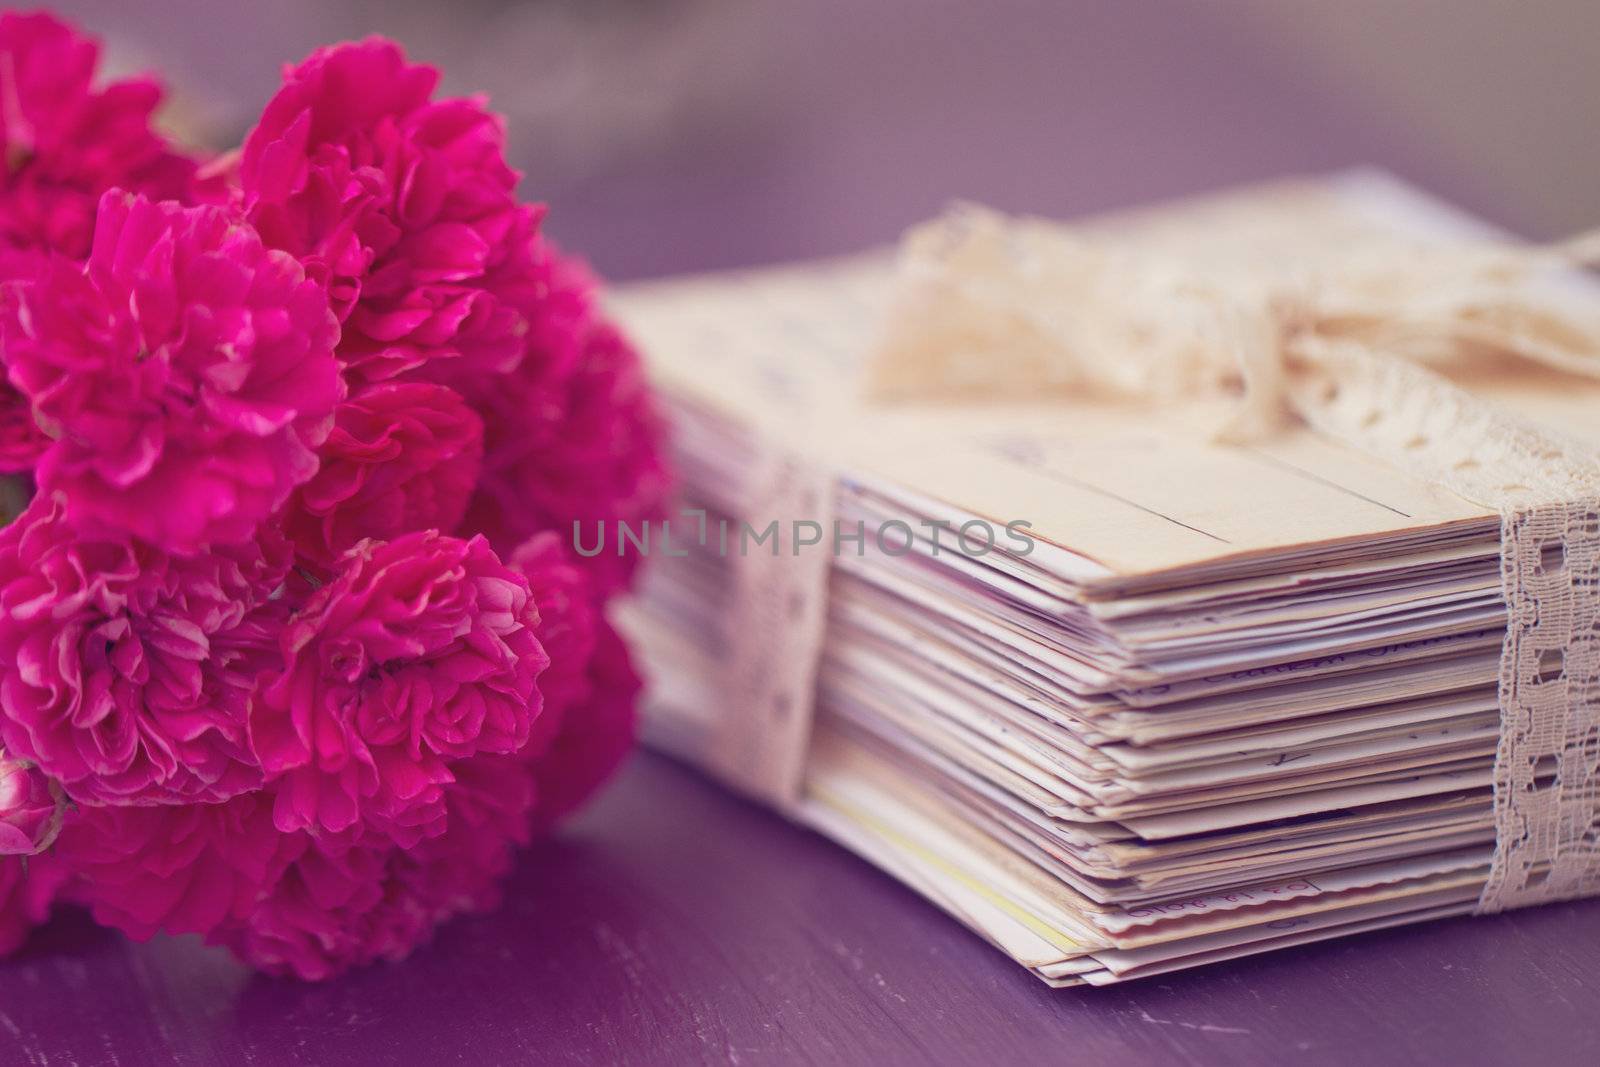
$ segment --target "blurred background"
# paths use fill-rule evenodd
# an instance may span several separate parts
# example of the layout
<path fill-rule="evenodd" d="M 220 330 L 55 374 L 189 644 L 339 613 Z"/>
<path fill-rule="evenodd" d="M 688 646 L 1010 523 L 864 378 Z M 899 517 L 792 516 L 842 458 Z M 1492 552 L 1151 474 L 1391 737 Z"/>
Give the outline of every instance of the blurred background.
<path fill-rule="evenodd" d="M 1600 132 L 1590 126 L 1600 85 L 1600 5 L 1590 0 L 686 0 L 281 0 L 245 4 L 205 0 L 66 0 L 51 6 L 105 39 L 111 70 L 159 69 L 172 87 L 171 119 L 189 139 L 223 148 L 237 142 L 277 83 L 279 68 L 325 42 L 377 32 L 402 40 L 414 57 L 441 65 L 451 92 L 486 92 L 509 119 L 511 162 L 525 172 L 525 194 L 551 204 L 548 229 L 617 280 L 847 251 L 886 241 L 956 196 L 1053 216 L 1080 214 L 1260 178 L 1376 162 L 1529 236 L 1546 237 L 1600 221 Z"/>

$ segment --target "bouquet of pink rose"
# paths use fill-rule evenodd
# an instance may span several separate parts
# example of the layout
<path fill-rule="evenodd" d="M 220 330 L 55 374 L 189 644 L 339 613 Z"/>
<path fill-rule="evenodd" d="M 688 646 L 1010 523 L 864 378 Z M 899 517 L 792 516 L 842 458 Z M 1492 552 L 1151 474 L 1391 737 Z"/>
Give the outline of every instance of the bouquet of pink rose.
<path fill-rule="evenodd" d="M 238 151 L 202 165 L 173 149 L 149 124 L 161 90 L 148 78 L 95 87 L 96 45 L 50 15 L 0 14 L 0 358 L 0 461 L 10 522 L 0 532 L 0 953 L 13 949 L 56 900 L 75 902 L 132 937 L 194 931 L 262 969 L 316 979 L 373 959 L 402 957 L 446 917 L 491 903 L 516 846 L 578 804 L 631 744 L 636 676 L 602 609 L 629 582 L 633 559 L 570 552 L 574 522 L 642 522 L 660 510 L 668 484 L 660 425 L 634 351 L 600 311 L 591 277 L 540 234 L 541 208 L 518 201 L 499 120 L 477 99 L 434 99 L 437 74 L 379 38 L 323 49 L 293 68 Z"/>

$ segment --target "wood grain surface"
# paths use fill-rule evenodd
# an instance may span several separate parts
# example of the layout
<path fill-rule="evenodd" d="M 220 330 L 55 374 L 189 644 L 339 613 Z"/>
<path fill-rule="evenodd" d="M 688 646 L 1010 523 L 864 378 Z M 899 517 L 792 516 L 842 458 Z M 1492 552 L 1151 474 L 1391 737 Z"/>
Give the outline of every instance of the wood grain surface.
<path fill-rule="evenodd" d="M 451 924 L 407 965 L 378 967 L 318 986 L 253 976 L 223 954 L 183 938 L 133 945 L 75 915 L 57 919 L 0 970 L 0 1063 L 60 1067 L 97 1064 L 887 1064 L 1324 1064 L 1335 1065 L 1600 1063 L 1600 904 L 1584 903 L 1386 932 L 1107 989 L 1052 992 L 908 890 L 830 843 L 736 798 L 659 756 L 639 755 L 590 813 L 524 857 L 500 912 Z"/>

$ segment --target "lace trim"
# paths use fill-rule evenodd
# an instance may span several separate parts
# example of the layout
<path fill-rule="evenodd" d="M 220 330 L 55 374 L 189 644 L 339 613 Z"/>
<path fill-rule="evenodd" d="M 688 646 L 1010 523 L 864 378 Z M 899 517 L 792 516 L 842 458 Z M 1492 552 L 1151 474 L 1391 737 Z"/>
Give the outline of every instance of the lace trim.
<path fill-rule="evenodd" d="M 1500 670 L 1501 733 L 1494 773 L 1497 848 L 1490 876 L 1480 896 L 1478 911 L 1489 912 L 1600 894 L 1600 594 L 1600 496 L 1508 511 L 1502 524 L 1502 585 L 1510 614 Z"/>
<path fill-rule="evenodd" d="M 833 474 L 787 452 L 774 449 L 764 455 L 754 482 L 758 489 L 755 498 L 745 503 L 747 520 L 759 531 L 772 521 L 778 523 L 775 551 L 755 547 L 728 557 L 731 584 L 726 653 L 716 690 L 726 712 L 711 732 L 704 758 L 727 783 L 787 810 L 798 801 L 808 746 L 816 674 L 826 622 L 829 553 L 793 544 L 794 520 L 810 520 L 832 529 L 834 485 Z"/>
<path fill-rule="evenodd" d="M 1308 340 L 1297 343 L 1299 366 L 1287 389 L 1289 408 L 1308 425 L 1324 435 L 1483 506 L 1499 511 L 1590 497 L 1600 485 L 1600 457 L 1592 446 L 1535 428 L 1427 368 L 1377 354 L 1358 343 Z"/>

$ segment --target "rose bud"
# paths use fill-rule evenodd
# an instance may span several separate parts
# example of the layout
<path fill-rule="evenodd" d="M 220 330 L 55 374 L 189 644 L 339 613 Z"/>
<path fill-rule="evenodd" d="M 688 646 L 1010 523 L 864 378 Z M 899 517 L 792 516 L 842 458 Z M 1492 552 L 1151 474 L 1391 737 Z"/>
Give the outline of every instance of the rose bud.
<path fill-rule="evenodd" d="M 64 795 L 57 784 L 52 781 L 34 764 L 9 758 L 0 752 L 0 856 L 37 854 L 48 848 L 60 831 L 65 807 Z"/>

